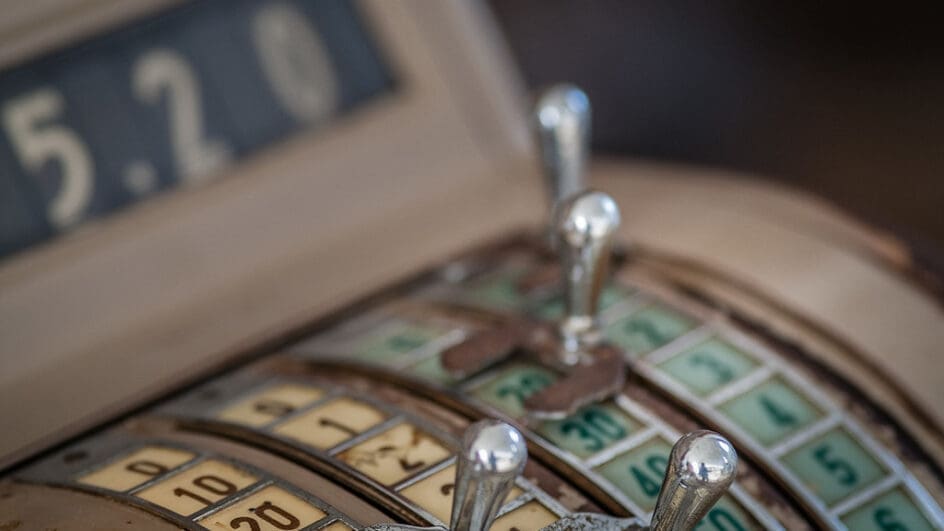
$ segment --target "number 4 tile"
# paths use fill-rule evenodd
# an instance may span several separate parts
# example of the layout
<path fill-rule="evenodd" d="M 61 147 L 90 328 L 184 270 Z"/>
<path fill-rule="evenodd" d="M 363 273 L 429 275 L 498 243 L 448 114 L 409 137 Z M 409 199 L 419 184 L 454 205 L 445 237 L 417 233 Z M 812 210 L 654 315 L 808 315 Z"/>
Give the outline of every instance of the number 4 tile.
<path fill-rule="evenodd" d="M 743 394 L 734 398 L 719 406 L 719 410 L 763 445 L 770 446 L 808 426 L 824 415 L 806 398 L 780 378 L 773 378 L 762 383 Z"/>

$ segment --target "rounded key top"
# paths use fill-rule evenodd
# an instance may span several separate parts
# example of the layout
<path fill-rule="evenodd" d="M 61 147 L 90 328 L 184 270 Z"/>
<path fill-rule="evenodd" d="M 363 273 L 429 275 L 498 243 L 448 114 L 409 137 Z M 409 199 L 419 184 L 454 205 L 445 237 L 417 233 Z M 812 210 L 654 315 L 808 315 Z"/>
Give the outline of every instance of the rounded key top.
<path fill-rule="evenodd" d="M 606 193 L 595 191 L 585 191 L 572 196 L 559 205 L 556 214 L 555 225 L 562 262 L 562 273 L 564 284 L 566 313 L 560 326 L 565 352 L 574 354 L 582 348 L 595 345 L 601 339 L 597 322 L 599 297 L 607 278 L 611 254 L 611 242 L 620 222 L 620 212 L 614 200 Z M 576 355 L 562 361 L 572 364 L 578 361 Z"/>
<path fill-rule="evenodd" d="M 489 528 L 527 461 L 526 441 L 521 433 L 511 425 L 495 420 L 483 420 L 469 426 L 464 435 L 460 452 L 458 456 L 455 488 L 451 519 L 453 531 L 483 531 Z"/>
<path fill-rule="evenodd" d="M 715 432 L 701 430 L 686 434 L 678 440 L 672 449 L 667 470 L 652 518 L 651 531 L 671 531 L 692 530 L 727 490 L 735 478 L 738 458 L 733 445 L 726 439 Z"/>
<path fill-rule="evenodd" d="M 591 111 L 589 99 L 583 91 L 573 85 L 560 84 L 548 88 L 538 97 L 533 113 L 533 119 L 537 133 L 550 203 L 550 209 L 552 213 L 557 204 L 566 198 L 585 189 L 585 168 L 589 150 Z"/>

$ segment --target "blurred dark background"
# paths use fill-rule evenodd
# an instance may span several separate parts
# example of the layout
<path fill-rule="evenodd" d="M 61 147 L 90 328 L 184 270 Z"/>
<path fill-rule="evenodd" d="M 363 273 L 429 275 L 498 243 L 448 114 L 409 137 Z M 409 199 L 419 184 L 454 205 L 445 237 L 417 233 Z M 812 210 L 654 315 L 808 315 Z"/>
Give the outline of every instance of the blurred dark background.
<path fill-rule="evenodd" d="M 823 196 L 872 223 L 894 231 L 939 260 L 944 244 L 944 36 L 934 4 L 759 3 L 750 1 L 666 2 L 655 0 L 494 0 L 490 1 L 529 85 L 534 87 L 571 80 L 587 91 L 594 106 L 594 147 L 597 152 L 737 169 L 780 180 Z"/>

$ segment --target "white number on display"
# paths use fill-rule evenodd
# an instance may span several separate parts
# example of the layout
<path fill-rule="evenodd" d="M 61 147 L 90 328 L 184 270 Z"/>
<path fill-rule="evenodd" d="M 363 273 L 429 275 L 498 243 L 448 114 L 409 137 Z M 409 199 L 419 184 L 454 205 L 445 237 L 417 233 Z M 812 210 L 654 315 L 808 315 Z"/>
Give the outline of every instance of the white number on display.
<path fill-rule="evenodd" d="M 92 159 L 86 146 L 75 132 L 63 125 L 51 123 L 61 115 L 64 105 L 62 95 L 50 88 L 42 88 L 4 104 L 2 113 L 3 123 L 17 157 L 24 168 L 31 173 L 38 173 L 49 161 L 58 161 L 61 178 L 57 191 L 47 208 L 47 217 L 50 223 L 58 228 L 65 228 L 80 220 L 90 202 L 94 185 L 94 169 Z"/>
<path fill-rule="evenodd" d="M 156 105 L 161 102 L 162 95 L 166 94 L 171 146 L 179 174 L 185 182 L 198 182 L 224 167 L 232 157 L 231 149 L 222 141 L 205 137 L 201 99 L 197 80 L 193 70 L 180 54 L 168 49 L 155 49 L 144 54 L 134 65 L 132 82 L 136 97 L 147 104 Z"/>
<path fill-rule="evenodd" d="M 263 73 L 275 94 L 279 103 L 288 113 L 301 122 L 312 125 L 322 122 L 335 111 L 337 103 L 337 85 L 331 61 L 320 37 L 307 21 L 307 17 L 294 6 L 283 3 L 267 4 L 257 12 L 252 22 L 252 36 Z"/>

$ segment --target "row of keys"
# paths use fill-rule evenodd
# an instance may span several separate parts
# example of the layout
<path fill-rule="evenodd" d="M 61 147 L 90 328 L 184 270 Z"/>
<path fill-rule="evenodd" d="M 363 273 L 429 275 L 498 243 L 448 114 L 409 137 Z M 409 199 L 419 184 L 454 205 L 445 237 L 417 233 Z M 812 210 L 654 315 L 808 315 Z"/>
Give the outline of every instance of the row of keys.
<path fill-rule="evenodd" d="M 411 305 L 392 305 L 359 317 L 295 346 L 293 350 L 298 352 L 317 353 L 320 358 L 336 358 L 345 362 L 387 366 L 397 370 L 407 368 L 423 362 L 431 356 L 465 340 L 476 328 L 467 323 L 441 317 Z"/>
<path fill-rule="evenodd" d="M 617 401 L 590 406 L 563 420 L 543 423 L 532 432 L 550 442 L 549 448 L 596 483 L 603 486 L 628 509 L 641 516 L 649 514 L 654 508 L 672 444 L 679 434 L 624 396 Z M 367 349 L 364 345 L 392 345 L 404 343 L 400 338 L 418 337 L 417 330 L 432 330 L 428 323 L 401 314 L 382 319 L 375 316 L 365 317 L 360 327 L 352 324 L 349 336 L 357 340 L 335 342 L 329 346 L 329 341 L 309 342 L 299 347 L 298 352 L 343 356 L 344 352 L 360 363 L 372 363 L 391 370 L 403 370 L 415 377 L 440 385 L 460 385 L 466 395 L 512 418 L 520 418 L 524 415 L 523 403 L 527 397 L 553 383 L 558 377 L 554 372 L 535 364 L 513 363 L 465 382 L 454 382 L 441 367 L 439 352 L 456 342 L 445 338 L 468 336 L 469 329 L 443 327 L 426 336 L 426 342 L 412 342 L 409 349 L 386 348 L 382 356 L 364 354 L 378 352 L 375 348 Z M 743 529 L 777 529 L 782 527 L 743 491 L 736 487 L 705 518 L 706 529 L 727 530 L 726 524 L 738 526 Z M 634 465 L 636 459 L 650 463 L 642 469 Z M 619 455 L 609 451 L 614 446 L 623 450 Z M 641 414 L 634 416 L 628 412 L 627 407 Z M 620 299 L 612 296 L 614 304 Z"/>
<path fill-rule="evenodd" d="M 321 359 L 336 359 L 348 364 L 361 364 L 384 367 L 393 371 L 401 371 L 443 384 L 455 383 L 439 362 L 439 353 L 452 346 L 460 343 L 472 334 L 476 328 L 468 324 L 434 317 L 406 308 L 395 308 L 377 311 L 342 325 L 339 330 L 326 332 L 292 348 L 304 357 L 313 355 Z"/>
<path fill-rule="evenodd" d="M 507 255 L 499 266 L 485 271 L 475 271 L 482 268 L 475 264 L 456 263 L 446 267 L 442 273 L 445 282 L 432 284 L 421 289 L 415 294 L 421 297 L 439 301 L 446 301 L 468 307 L 481 308 L 491 312 L 519 315 L 526 310 L 534 290 L 529 290 L 522 286 L 528 274 L 536 265 L 532 256 L 521 253 Z"/>
<path fill-rule="evenodd" d="M 208 529 L 230 529 L 279 530 L 312 529 L 342 531 L 356 528 L 355 520 L 339 513 L 324 502 L 265 472 L 228 458 L 158 441 L 150 441 L 127 449 L 111 459 L 96 464 L 71 477 L 65 483 L 99 492 L 103 491 L 127 499 L 133 504 L 156 508 L 161 512 Z"/>
<path fill-rule="evenodd" d="M 912 530 L 929 530 L 944 524 L 940 510 L 894 456 L 884 450 L 831 400 L 773 354 L 719 322 L 702 323 L 661 303 L 644 303 L 608 323 L 607 337 L 637 358 L 639 373 L 650 382 L 676 395 L 735 438 L 740 447 L 764 461 L 833 526 L 878 531 L 896 527 Z"/>
<path fill-rule="evenodd" d="M 941 510 L 894 456 L 884 450 L 828 399 L 815 391 L 812 384 L 780 361 L 777 356 L 746 339 L 728 326 L 710 321 L 711 316 L 693 317 L 698 310 L 686 313 L 664 304 L 632 287 L 612 285 L 601 298 L 601 315 L 607 339 L 637 361 L 638 372 L 653 384 L 683 398 L 688 405 L 708 417 L 747 450 L 789 480 L 791 487 L 833 527 L 878 530 L 893 528 L 920 530 L 944 526 Z M 543 318 L 558 318 L 561 304 L 554 297 L 535 300 L 514 287 L 525 268 L 500 268 L 498 274 L 483 275 L 459 289 L 458 299 L 501 312 L 510 306 Z M 506 298 L 500 301 L 473 293 L 493 293 L 499 285 Z"/>
<path fill-rule="evenodd" d="M 532 428 L 532 433 L 549 442 L 552 449 L 596 484 L 602 487 L 637 515 L 649 515 L 654 508 L 665 473 L 672 444 L 680 435 L 651 412 L 623 395 L 614 400 L 591 405 L 562 420 L 546 421 Z M 513 363 L 476 378 L 463 388 L 467 394 L 512 417 L 520 417 L 524 414 L 523 403 L 526 398 L 554 382 L 558 376 L 539 365 Z M 706 516 L 699 529 L 722 530 L 732 527 L 743 529 L 774 529 L 783 528 L 736 484 Z"/>
<path fill-rule="evenodd" d="M 355 397 L 342 390 L 326 384 L 315 386 L 305 383 L 275 380 L 230 398 L 215 408 L 194 412 L 202 418 L 241 426 L 260 434 L 287 442 L 326 462 L 333 463 L 348 473 L 355 472 L 373 481 L 433 524 L 449 525 L 455 474 L 455 439 L 419 418 L 415 418 L 390 406 L 362 397 Z M 558 503 L 527 480 L 520 479 L 508 498 L 492 529 L 537 530 L 569 513 Z M 189 416 L 172 406 L 166 412 L 178 416 Z"/>

